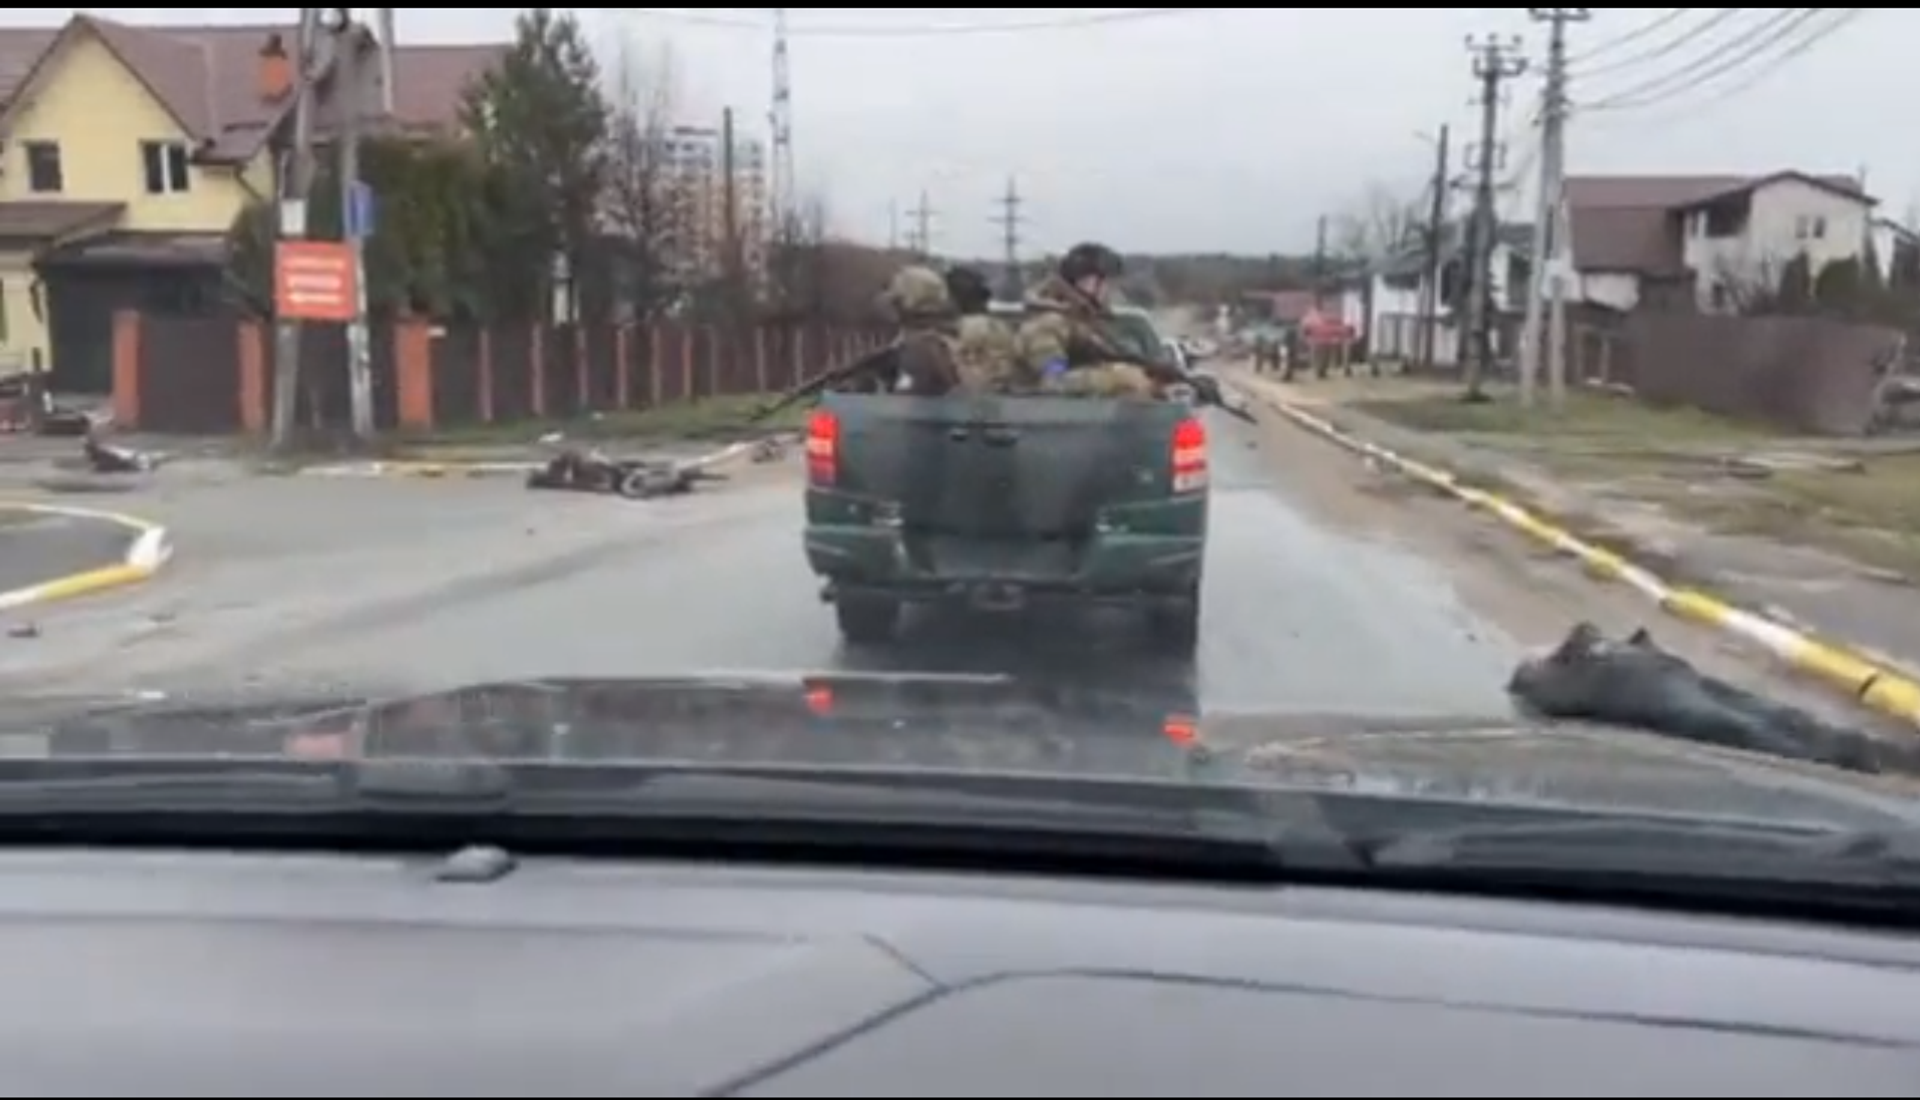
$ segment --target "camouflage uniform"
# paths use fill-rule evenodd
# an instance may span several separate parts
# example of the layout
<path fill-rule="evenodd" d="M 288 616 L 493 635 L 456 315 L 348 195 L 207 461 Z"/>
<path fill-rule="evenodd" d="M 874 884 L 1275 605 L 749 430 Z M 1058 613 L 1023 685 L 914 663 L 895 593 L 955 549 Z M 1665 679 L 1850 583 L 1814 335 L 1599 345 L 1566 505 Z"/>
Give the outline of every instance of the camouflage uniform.
<path fill-rule="evenodd" d="M 1122 398 L 1153 399 L 1159 393 L 1148 373 L 1131 363 L 1106 363 L 1075 367 L 1046 386 L 1048 391 L 1065 395 Z"/>
<path fill-rule="evenodd" d="M 1012 328 L 1000 319 L 982 314 L 961 317 L 957 327 L 957 367 L 962 387 L 974 392 L 1004 392 L 1016 388 L 1023 375 L 1016 337 Z"/>
<path fill-rule="evenodd" d="M 1124 351 L 1103 331 L 1101 307 L 1057 276 L 1051 276 L 1029 292 L 1025 300 L 1029 315 L 1017 334 L 1022 382 L 1048 392 L 1088 396 L 1152 398 L 1158 392 L 1145 371 L 1125 361 Z"/>
<path fill-rule="evenodd" d="M 960 381 L 954 311 L 945 279 L 936 271 L 917 265 L 903 268 L 894 275 L 882 297 L 901 326 L 895 341 L 898 379 L 904 392 L 933 397 L 951 390 Z"/>

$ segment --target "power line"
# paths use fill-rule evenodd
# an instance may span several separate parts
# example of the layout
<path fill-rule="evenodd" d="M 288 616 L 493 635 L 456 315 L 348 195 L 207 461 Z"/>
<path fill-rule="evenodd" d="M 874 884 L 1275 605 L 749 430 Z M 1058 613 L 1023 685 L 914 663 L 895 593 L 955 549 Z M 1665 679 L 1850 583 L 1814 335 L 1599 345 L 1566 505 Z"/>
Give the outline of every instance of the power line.
<path fill-rule="evenodd" d="M 1638 41 L 1662 30 L 1673 23 L 1698 10 L 1690 8 L 1676 8 L 1629 31 L 1598 43 L 1582 53 L 1569 56 L 1569 63 L 1584 61 L 1595 56 Z"/>
<path fill-rule="evenodd" d="M 1718 49 L 1697 59 L 1690 65 L 1616 92 L 1602 99 L 1584 105 L 1587 110 L 1625 109 L 1653 105 L 1678 96 L 1749 63 L 1791 38 L 1807 24 L 1822 16 L 1824 9 L 1785 9 L 1747 32 L 1722 44 Z M 1825 34 L 1818 34 L 1810 41 L 1816 41 Z"/>
<path fill-rule="evenodd" d="M 1086 29 L 1240 10 L 1224 8 L 1144 8 L 1056 17 L 989 22 L 954 22 L 903 24 L 871 23 L 819 23 L 794 25 L 790 30 L 795 37 L 937 37 Z M 724 16 L 696 9 L 644 9 L 629 9 L 643 16 L 668 19 L 690 25 L 765 32 L 766 23 L 748 18 Z"/>
<path fill-rule="evenodd" d="M 1581 68 L 1576 75 L 1587 78 L 1634 67 L 1669 56 L 1730 21 L 1750 13 L 1751 9 L 1717 9 L 1702 22 L 1685 31 L 1650 48 L 1591 68 Z"/>
<path fill-rule="evenodd" d="M 1864 8 L 1839 8 L 1836 19 L 1793 45 L 1771 63 L 1744 75 L 1745 79 L 1729 84 L 1698 100 L 1688 100 L 1684 106 L 1692 111 L 1733 98 L 1742 92 L 1748 92 L 1801 56 L 1868 11 Z"/>
<path fill-rule="evenodd" d="M 1795 21 L 1786 31 L 1761 44 L 1763 48 L 1750 51 L 1708 71 L 1701 72 L 1692 80 L 1680 86 L 1646 98 L 1630 99 L 1624 93 L 1584 107 L 1585 110 L 1632 110 L 1655 105 L 1672 100 L 1756 58 L 1765 48 L 1778 44 L 1787 34 L 1803 26 L 1815 16 L 1832 15 L 1829 19 L 1795 42 L 1788 43 L 1782 51 L 1740 79 L 1686 104 L 1691 110 L 1727 99 L 1751 89 L 1775 73 L 1866 13 L 1869 9 L 1807 9 L 1808 16 Z"/>

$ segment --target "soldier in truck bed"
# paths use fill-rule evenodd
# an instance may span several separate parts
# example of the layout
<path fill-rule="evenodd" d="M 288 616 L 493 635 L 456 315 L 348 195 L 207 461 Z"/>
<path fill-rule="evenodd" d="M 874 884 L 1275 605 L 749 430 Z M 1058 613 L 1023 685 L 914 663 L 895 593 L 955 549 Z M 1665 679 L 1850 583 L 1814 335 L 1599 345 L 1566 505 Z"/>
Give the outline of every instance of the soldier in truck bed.
<path fill-rule="evenodd" d="M 954 266 L 947 271 L 946 282 L 957 313 L 957 365 L 962 388 L 974 392 L 1005 392 L 1017 388 L 1020 377 L 1020 363 L 1014 333 L 1010 326 L 990 313 L 992 293 L 987 279 L 977 270 L 966 266 Z"/>
<path fill-rule="evenodd" d="M 894 344 L 896 390 L 921 396 L 937 396 L 953 389 L 961 379 L 956 354 L 955 311 L 945 278 L 931 268 L 914 264 L 897 271 L 882 296 L 900 328 Z"/>
<path fill-rule="evenodd" d="M 1124 262 L 1114 250 L 1098 243 L 1084 243 L 1071 248 L 1057 265 L 1056 271 L 1029 292 L 1025 301 L 1029 316 L 1020 327 L 1018 342 L 1026 383 L 1050 392 L 1096 396 L 1154 397 L 1156 389 L 1145 371 L 1125 361 L 1130 357 L 1108 332 L 1110 284 L 1124 273 Z"/>

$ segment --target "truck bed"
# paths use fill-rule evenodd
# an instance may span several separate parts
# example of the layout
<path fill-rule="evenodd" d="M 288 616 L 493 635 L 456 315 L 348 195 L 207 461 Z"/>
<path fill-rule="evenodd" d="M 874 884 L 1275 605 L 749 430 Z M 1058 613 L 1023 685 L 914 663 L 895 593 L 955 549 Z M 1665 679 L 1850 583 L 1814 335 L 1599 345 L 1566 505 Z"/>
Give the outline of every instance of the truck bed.
<path fill-rule="evenodd" d="M 1191 413 L 1179 403 L 1028 395 L 949 395 L 938 397 L 832 394 L 822 404 L 840 419 L 837 491 L 885 502 L 898 510 L 899 524 L 910 537 L 975 541 L 1074 541 L 1092 534 L 1102 508 L 1128 502 L 1162 500 L 1173 493 L 1169 448 L 1175 427 Z"/>

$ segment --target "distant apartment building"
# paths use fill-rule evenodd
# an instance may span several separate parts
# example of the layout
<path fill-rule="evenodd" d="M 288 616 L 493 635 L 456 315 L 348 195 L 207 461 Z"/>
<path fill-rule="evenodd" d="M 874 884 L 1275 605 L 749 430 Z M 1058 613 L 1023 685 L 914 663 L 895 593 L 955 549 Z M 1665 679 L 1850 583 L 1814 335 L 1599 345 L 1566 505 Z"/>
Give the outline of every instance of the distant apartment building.
<path fill-rule="evenodd" d="M 722 133 L 712 127 L 676 126 L 663 135 L 664 190 L 673 209 L 672 221 L 681 277 L 691 282 L 724 274 L 729 232 L 737 233 L 743 270 L 757 278 L 764 275 L 768 192 L 768 159 L 763 142 L 735 134 L 732 158 L 733 218 L 728 217 L 728 158 Z"/>

